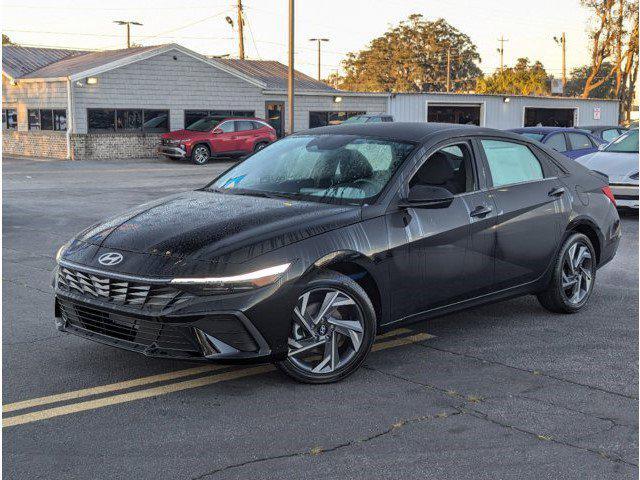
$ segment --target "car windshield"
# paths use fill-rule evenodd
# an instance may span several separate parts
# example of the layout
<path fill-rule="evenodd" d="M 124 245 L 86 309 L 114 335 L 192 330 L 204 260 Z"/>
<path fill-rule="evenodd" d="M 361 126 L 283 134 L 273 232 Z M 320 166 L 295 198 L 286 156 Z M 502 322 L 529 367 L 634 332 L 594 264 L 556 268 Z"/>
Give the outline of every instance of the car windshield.
<path fill-rule="evenodd" d="M 616 139 L 603 149 L 608 152 L 621 153 L 639 153 L 639 149 L 638 144 L 639 139 L 638 130 L 631 130 L 622 135 Z"/>
<path fill-rule="evenodd" d="M 199 120 L 186 127 L 186 130 L 192 131 L 205 132 L 213 130 L 222 120 L 222 118 L 211 117 L 207 117 Z"/>
<path fill-rule="evenodd" d="M 331 203 L 365 204 L 378 195 L 415 146 L 415 144 L 353 135 L 294 135 L 278 141 L 253 155 L 218 178 L 205 188 L 223 193 L 282 197 Z"/>
<path fill-rule="evenodd" d="M 360 115 L 356 115 L 351 117 L 350 117 L 343 122 L 341 123 L 344 124 L 365 123 L 366 123 L 368 118 L 367 116 Z"/>
<path fill-rule="evenodd" d="M 544 138 L 544 134 L 529 132 L 524 132 L 521 134 L 528 138 L 538 141 L 540 141 Z"/>

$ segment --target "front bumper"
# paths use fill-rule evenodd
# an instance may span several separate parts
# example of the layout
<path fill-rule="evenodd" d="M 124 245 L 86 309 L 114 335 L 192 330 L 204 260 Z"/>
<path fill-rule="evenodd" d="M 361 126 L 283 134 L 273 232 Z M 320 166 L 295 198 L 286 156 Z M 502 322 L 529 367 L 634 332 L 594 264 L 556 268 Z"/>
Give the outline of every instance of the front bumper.
<path fill-rule="evenodd" d="M 617 207 L 639 208 L 639 189 L 638 185 L 618 183 L 611 183 L 610 187 L 616 201 Z"/>
<path fill-rule="evenodd" d="M 59 330 L 102 343 L 137 352 L 148 356 L 198 361 L 214 361 L 237 362 L 278 360 L 286 356 L 286 340 L 292 319 L 275 313 L 293 310 L 283 306 L 295 297 L 285 293 L 291 289 L 276 285 L 264 287 L 252 292 L 231 295 L 197 296 L 182 292 L 177 295 L 169 291 L 166 285 L 144 285 L 137 276 L 129 281 L 123 276 L 109 278 L 93 269 L 64 265 L 57 268 L 54 275 L 56 325 Z M 258 326 L 250 318 L 257 319 Z"/>
<path fill-rule="evenodd" d="M 187 154 L 185 150 L 179 147 L 175 146 L 159 146 L 157 149 L 157 154 L 165 156 L 172 158 L 182 159 L 187 157 Z"/>

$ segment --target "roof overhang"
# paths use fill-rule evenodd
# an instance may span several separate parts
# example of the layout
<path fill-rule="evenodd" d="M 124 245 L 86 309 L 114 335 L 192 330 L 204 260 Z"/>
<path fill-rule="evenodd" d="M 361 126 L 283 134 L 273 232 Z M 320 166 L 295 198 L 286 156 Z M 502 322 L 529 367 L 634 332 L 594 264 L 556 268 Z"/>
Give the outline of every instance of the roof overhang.
<path fill-rule="evenodd" d="M 87 77 L 94 76 L 162 54 L 171 51 L 177 51 L 217 69 L 224 72 L 237 77 L 257 87 L 262 89 L 266 88 L 266 84 L 242 73 L 235 69 L 211 60 L 204 56 L 177 44 L 168 44 L 133 54 L 117 60 L 89 69 L 78 72 L 73 74 L 68 77 L 44 77 L 12 78 L 3 71 L 3 74 L 12 80 L 22 82 L 44 82 L 67 81 L 67 80 L 76 81 L 83 79 Z"/>
<path fill-rule="evenodd" d="M 296 96 L 318 96 L 341 97 L 367 97 L 388 98 L 391 94 L 382 92 L 362 92 L 340 91 L 324 91 L 302 90 L 295 89 L 294 94 Z M 288 94 L 287 90 L 263 90 L 262 94 L 269 95 L 286 95 Z"/>

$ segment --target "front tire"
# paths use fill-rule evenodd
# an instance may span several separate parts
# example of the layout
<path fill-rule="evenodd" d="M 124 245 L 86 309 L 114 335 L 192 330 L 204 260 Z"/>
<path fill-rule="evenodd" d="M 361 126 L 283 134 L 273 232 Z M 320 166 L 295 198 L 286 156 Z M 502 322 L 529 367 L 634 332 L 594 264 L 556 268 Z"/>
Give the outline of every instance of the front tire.
<path fill-rule="evenodd" d="M 210 157 L 210 152 L 209 148 L 205 145 L 198 145 L 193 148 L 191 157 L 194 164 L 199 165 L 204 165 L 209 161 Z"/>
<path fill-rule="evenodd" d="M 574 233 L 569 236 L 562 245 L 554 266 L 550 283 L 545 290 L 537 295 L 538 300 L 544 308 L 555 313 L 575 313 L 584 307 L 591 295 L 595 283 L 596 271 L 596 255 L 592 244 L 588 237 L 579 233 Z"/>
<path fill-rule="evenodd" d="M 352 279 L 336 272 L 328 272 L 319 274 L 310 280 L 300 295 L 292 313 L 292 326 L 288 341 L 289 349 L 287 359 L 276 364 L 279 369 L 297 381 L 314 384 L 330 383 L 342 380 L 357 370 L 371 349 L 375 338 L 377 324 L 375 310 L 365 291 Z"/>

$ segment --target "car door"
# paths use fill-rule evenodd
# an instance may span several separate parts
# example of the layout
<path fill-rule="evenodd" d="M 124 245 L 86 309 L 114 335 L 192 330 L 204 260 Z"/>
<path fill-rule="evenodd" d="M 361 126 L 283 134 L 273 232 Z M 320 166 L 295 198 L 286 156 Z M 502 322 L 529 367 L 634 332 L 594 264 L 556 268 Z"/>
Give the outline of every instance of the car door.
<path fill-rule="evenodd" d="M 567 153 L 567 155 L 574 159 L 587 154 L 597 151 L 597 146 L 591 140 L 588 135 L 582 133 L 576 132 L 566 132 L 567 140 L 570 146 L 570 149 Z"/>
<path fill-rule="evenodd" d="M 493 198 L 497 207 L 495 257 L 495 290 L 509 288 L 535 280 L 543 274 L 554 257 L 568 215 L 569 193 L 558 178 L 559 167 L 544 158 L 540 149 L 535 152 L 529 145 L 511 139 L 482 137 L 477 140 L 485 163 L 489 193 Z"/>
<path fill-rule="evenodd" d="M 236 140 L 236 150 L 239 151 L 246 152 L 244 153 L 252 152 L 255 137 L 254 124 L 252 121 L 246 120 L 235 120 Z"/>
<path fill-rule="evenodd" d="M 495 205 L 490 197 L 480 191 L 472 145 L 468 138 L 437 146 L 414 166 L 398 195 L 402 198 L 407 194 L 409 188 L 417 184 L 446 188 L 455 196 L 450 204 L 433 208 L 412 207 L 391 212 L 387 217 L 391 248 L 390 285 L 392 316 L 396 319 L 405 318 L 440 307 L 471 296 L 476 291 L 488 288 L 493 282 L 493 251 L 494 245 L 492 228 L 495 222 Z M 474 216 L 469 215 L 475 209 Z"/>
<path fill-rule="evenodd" d="M 211 142 L 212 144 L 212 151 L 218 153 L 223 153 L 232 152 L 237 150 L 236 143 L 237 143 L 235 129 L 234 121 L 229 120 L 222 122 L 214 129 Z"/>

